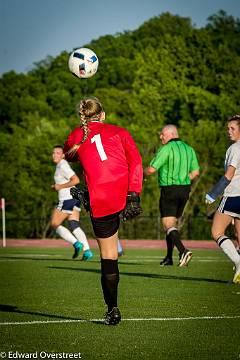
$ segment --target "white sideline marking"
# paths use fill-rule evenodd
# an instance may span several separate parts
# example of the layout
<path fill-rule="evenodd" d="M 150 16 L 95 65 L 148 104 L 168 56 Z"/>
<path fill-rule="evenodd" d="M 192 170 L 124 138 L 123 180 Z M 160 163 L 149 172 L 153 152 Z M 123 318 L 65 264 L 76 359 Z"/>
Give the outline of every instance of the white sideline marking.
<path fill-rule="evenodd" d="M 236 315 L 232 316 L 231 315 L 229 316 L 213 316 L 191 317 L 187 317 L 165 318 L 124 318 L 120 321 L 139 321 L 137 322 L 144 321 L 178 321 L 199 320 L 211 320 L 232 319 L 236 319 L 240 318 L 240 315 Z M 2 322 L 1 321 L 0 326 L 13 325 L 27 325 L 46 324 L 67 323 L 85 323 L 104 322 L 104 320 L 102 319 L 80 319 L 78 320 L 70 319 L 68 320 L 54 320 L 38 321 L 34 321 L 12 322 Z"/>

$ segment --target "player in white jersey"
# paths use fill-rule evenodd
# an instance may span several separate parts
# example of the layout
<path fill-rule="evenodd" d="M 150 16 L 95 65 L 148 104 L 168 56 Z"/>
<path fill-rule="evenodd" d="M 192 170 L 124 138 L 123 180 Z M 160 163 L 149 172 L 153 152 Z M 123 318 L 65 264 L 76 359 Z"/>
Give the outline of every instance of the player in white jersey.
<path fill-rule="evenodd" d="M 219 181 L 207 195 L 206 193 L 206 202 L 211 203 L 215 201 L 217 197 L 223 193 L 223 196 L 214 217 L 212 227 L 212 236 L 224 252 L 235 265 L 235 274 L 233 280 L 234 283 L 240 284 L 240 257 L 233 243 L 225 233 L 228 226 L 232 223 L 232 219 L 234 218 L 235 228 L 239 229 L 240 225 L 240 115 L 236 115 L 228 119 L 228 134 L 230 139 L 233 143 L 227 150 L 225 158 L 225 173 Z"/>
<path fill-rule="evenodd" d="M 74 199 L 73 198 L 70 193 L 71 188 L 79 183 L 79 179 L 78 177 L 68 163 L 64 158 L 63 149 L 62 145 L 56 145 L 53 150 L 52 158 L 56 166 L 54 177 L 55 184 L 51 187 L 58 192 L 58 204 L 53 211 L 51 221 L 51 225 L 58 235 L 66 241 L 72 244 L 74 248 L 73 258 L 77 258 L 83 248 L 83 255 L 82 260 L 86 261 L 94 257 L 91 251 L 85 234 L 79 225 L 79 214 L 81 205 L 79 201 Z M 68 219 L 69 229 L 61 224 Z"/>

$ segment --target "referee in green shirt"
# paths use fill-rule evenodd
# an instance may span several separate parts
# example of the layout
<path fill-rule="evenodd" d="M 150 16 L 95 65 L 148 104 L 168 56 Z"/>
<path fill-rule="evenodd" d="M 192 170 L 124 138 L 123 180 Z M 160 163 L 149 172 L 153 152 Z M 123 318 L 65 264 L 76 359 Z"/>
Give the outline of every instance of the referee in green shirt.
<path fill-rule="evenodd" d="M 149 167 L 145 168 L 144 173 L 146 177 L 158 171 L 158 181 L 161 192 L 159 203 L 160 212 L 164 229 L 166 233 L 167 251 L 167 256 L 160 262 L 160 266 L 173 265 L 173 261 L 172 257 L 174 244 L 179 252 L 179 267 L 186 266 L 192 258 L 192 252 L 185 248 L 181 241 L 178 229 L 178 220 L 182 215 L 184 208 L 189 197 L 191 182 L 195 177 L 199 175 L 199 164 L 194 149 L 180 139 L 178 133 L 176 126 L 169 124 L 164 127 L 160 134 L 160 138 L 163 145 L 157 152 L 155 156 L 150 163 Z"/>

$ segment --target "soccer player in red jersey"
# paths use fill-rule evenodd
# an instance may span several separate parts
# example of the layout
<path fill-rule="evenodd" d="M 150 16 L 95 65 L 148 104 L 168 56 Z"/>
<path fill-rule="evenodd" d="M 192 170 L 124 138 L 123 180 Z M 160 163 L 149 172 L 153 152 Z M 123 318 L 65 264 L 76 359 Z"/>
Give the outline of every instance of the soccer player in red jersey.
<path fill-rule="evenodd" d="M 65 156 L 68 161 L 79 161 L 83 169 L 86 183 L 89 191 L 90 201 L 90 214 L 93 228 L 99 247 L 101 259 L 101 282 L 104 298 L 108 308 L 104 324 L 113 325 L 120 323 L 121 315 L 117 305 L 117 292 L 119 280 L 118 259 L 117 243 L 118 241 L 118 230 L 120 222 L 120 213 L 122 212 L 125 219 L 131 218 L 137 215 L 141 212 L 139 195 L 142 189 L 142 183 L 143 173 L 141 156 L 133 139 L 126 129 L 113 125 L 104 123 L 105 117 L 105 113 L 101 104 L 97 98 L 88 98 L 79 102 L 79 108 L 80 126 L 74 129 L 68 137 L 64 148 Z"/>

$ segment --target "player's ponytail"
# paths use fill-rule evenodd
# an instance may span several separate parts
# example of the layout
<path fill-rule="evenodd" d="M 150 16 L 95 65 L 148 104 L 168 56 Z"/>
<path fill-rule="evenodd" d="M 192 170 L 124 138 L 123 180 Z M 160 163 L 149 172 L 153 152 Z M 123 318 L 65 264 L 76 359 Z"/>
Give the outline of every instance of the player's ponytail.
<path fill-rule="evenodd" d="M 89 121 L 100 121 L 100 117 L 102 112 L 103 112 L 103 108 L 100 102 L 97 98 L 93 97 L 92 97 L 80 101 L 80 102 L 77 107 L 77 111 L 80 119 L 80 126 L 83 130 L 83 137 L 81 141 L 73 146 L 67 153 L 68 155 L 72 155 L 73 156 L 77 151 L 82 143 L 84 143 L 87 139 L 90 131 L 88 125 Z"/>

